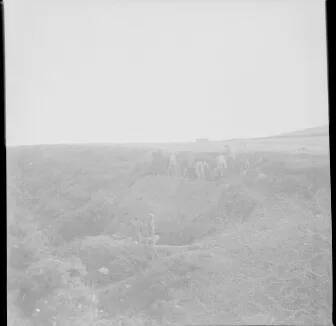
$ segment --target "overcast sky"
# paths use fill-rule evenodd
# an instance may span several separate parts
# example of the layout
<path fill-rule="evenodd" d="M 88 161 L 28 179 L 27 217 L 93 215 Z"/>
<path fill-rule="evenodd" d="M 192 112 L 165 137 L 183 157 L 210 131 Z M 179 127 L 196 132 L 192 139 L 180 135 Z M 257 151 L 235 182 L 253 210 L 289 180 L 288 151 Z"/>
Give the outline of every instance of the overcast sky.
<path fill-rule="evenodd" d="M 6 0 L 5 5 L 6 83 L 6 113 L 7 145 L 47 143 L 186 141 L 201 137 L 213 139 L 265 136 L 328 123 L 326 47 L 324 0 L 234 0 L 230 1 L 172 0 L 117 0 Z"/>

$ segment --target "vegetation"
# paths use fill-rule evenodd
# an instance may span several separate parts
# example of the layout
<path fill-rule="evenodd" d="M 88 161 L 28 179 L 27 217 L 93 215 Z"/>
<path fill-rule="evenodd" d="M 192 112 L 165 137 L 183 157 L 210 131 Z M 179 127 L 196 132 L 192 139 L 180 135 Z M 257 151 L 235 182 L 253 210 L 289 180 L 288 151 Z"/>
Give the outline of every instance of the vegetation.
<path fill-rule="evenodd" d="M 185 178 L 150 174 L 149 150 L 107 146 L 70 146 L 39 146 L 8 149 L 8 307 L 9 325 L 82 325 L 98 326 L 117 325 L 178 325 L 191 323 L 288 324 L 329 324 L 331 314 L 331 227 L 329 163 L 326 155 L 290 154 L 269 152 L 245 154 L 252 161 L 261 156 L 264 162 L 245 175 L 239 174 L 236 168 L 221 180 L 190 180 Z M 137 241 L 137 230 L 132 222 L 135 217 L 141 220 L 154 213 L 158 240 L 155 248 Z"/>

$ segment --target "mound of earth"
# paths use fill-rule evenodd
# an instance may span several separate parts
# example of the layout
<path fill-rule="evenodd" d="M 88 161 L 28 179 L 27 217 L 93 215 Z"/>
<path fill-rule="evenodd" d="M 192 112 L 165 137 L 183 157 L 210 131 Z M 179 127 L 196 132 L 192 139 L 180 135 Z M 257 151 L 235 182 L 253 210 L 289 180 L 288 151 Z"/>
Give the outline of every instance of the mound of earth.
<path fill-rule="evenodd" d="M 166 245 L 166 255 L 161 254 L 148 268 L 138 275 L 108 287 L 100 292 L 100 301 L 105 314 L 112 316 L 121 312 L 126 315 L 131 311 L 139 313 L 144 311 L 153 318 L 164 318 L 172 322 L 220 324 L 223 320 L 231 324 L 291 324 L 295 322 L 301 324 L 329 324 L 325 316 L 331 315 L 331 264 L 330 221 L 328 215 L 315 216 L 299 202 L 289 197 L 279 197 L 254 213 L 249 220 L 242 224 L 226 225 L 226 231 L 200 239 L 194 246 L 170 246 L 175 248 L 167 254 L 168 250 Z M 165 246 L 157 246 L 159 251 Z"/>
<path fill-rule="evenodd" d="M 130 235 L 132 230 L 127 230 L 127 225 L 130 225 L 129 220 L 133 217 L 143 218 L 150 213 L 154 213 L 157 233 L 160 237 L 159 244 L 187 244 L 212 232 L 218 232 L 227 222 L 235 222 L 239 223 L 247 219 L 259 204 L 259 198 L 252 197 L 243 185 L 231 186 L 225 183 L 210 182 L 201 180 L 190 180 L 179 178 L 174 178 L 167 176 L 147 176 L 139 179 L 128 189 L 127 196 L 122 197 L 118 205 L 117 212 L 125 227 L 120 230 Z"/>

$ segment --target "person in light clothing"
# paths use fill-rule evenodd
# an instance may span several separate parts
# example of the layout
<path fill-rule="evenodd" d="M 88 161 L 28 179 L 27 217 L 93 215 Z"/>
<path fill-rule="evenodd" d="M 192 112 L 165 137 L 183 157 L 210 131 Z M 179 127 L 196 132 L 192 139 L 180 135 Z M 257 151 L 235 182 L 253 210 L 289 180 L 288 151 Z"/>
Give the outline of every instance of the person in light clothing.
<path fill-rule="evenodd" d="M 228 168 L 226 156 L 222 153 L 222 154 L 218 156 L 216 160 L 217 166 L 217 171 L 219 176 L 222 177 L 224 176 L 225 172 L 226 169 Z"/>

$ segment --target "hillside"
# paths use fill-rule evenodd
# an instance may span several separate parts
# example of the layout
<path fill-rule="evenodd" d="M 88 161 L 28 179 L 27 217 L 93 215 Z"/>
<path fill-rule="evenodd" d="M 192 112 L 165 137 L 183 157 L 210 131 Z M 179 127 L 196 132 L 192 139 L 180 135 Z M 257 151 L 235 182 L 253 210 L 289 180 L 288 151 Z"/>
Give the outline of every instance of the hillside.
<path fill-rule="evenodd" d="M 329 134 L 329 127 L 328 125 L 324 125 L 322 126 L 304 129 L 278 135 L 278 137 L 294 137 L 299 136 L 303 137 L 322 136 L 328 136 Z"/>
<path fill-rule="evenodd" d="M 283 146 L 274 147 L 274 143 L 248 141 L 249 149 L 237 153 L 237 157 L 231 161 L 223 177 L 201 179 L 168 174 L 165 170 L 159 173 L 152 171 L 151 154 L 153 146 L 71 145 L 8 148 L 8 279 L 9 325 L 79 325 L 83 326 L 134 325 L 235 324 L 244 325 L 268 324 L 285 325 L 330 325 L 332 301 L 331 284 L 331 224 L 329 159 L 327 151 L 297 152 L 302 145 L 300 136 L 295 143 L 281 139 Z M 134 220 L 144 221 L 151 213 L 154 217 L 156 234 L 158 238 L 154 247 L 141 242 Z M 188 148 L 191 158 L 203 154 L 203 149 Z M 325 148 L 325 139 L 318 136 L 314 147 Z M 248 159 L 252 167 L 246 172 L 240 168 Z M 208 157 L 215 148 L 207 149 Z"/>
<path fill-rule="evenodd" d="M 248 151 L 252 152 L 256 151 L 275 152 L 284 152 L 291 153 L 304 150 L 312 154 L 325 154 L 329 152 L 329 126 L 322 126 L 318 127 L 295 131 L 288 133 L 266 137 L 252 138 L 243 138 L 223 140 L 212 140 L 175 143 L 148 143 L 144 144 L 140 143 L 136 144 L 115 145 L 116 147 L 141 148 L 153 149 L 158 148 L 169 151 L 182 151 L 205 152 L 218 152 L 222 151 L 224 146 L 228 145 L 237 152 L 244 152 Z"/>

